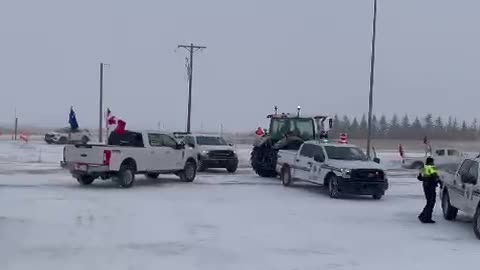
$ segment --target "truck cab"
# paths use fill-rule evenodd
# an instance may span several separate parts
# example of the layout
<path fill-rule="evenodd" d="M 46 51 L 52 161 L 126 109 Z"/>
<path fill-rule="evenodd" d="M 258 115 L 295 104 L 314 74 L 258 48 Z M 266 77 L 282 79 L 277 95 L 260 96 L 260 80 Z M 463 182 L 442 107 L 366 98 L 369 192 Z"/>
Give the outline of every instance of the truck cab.
<path fill-rule="evenodd" d="M 278 154 L 277 167 L 277 173 L 280 175 L 283 185 L 288 186 L 292 185 L 296 181 L 304 181 L 328 187 L 330 197 L 337 198 L 342 194 L 363 195 L 371 195 L 375 199 L 380 199 L 388 188 L 388 181 L 385 172 L 380 164 L 369 160 L 360 148 L 354 145 L 333 143 L 325 141 L 308 141 L 303 144 L 298 151 L 290 150 L 280 150 Z"/>
<path fill-rule="evenodd" d="M 463 212 L 470 217 L 473 217 L 473 226 L 474 232 L 477 238 L 480 239 L 480 184 L 478 180 L 480 173 L 479 169 L 480 159 L 478 158 L 467 158 L 459 165 L 457 170 L 453 172 L 444 171 L 440 172 L 440 177 L 442 184 L 440 195 L 442 202 L 443 217 L 447 220 L 455 220 L 459 210 Z"/>

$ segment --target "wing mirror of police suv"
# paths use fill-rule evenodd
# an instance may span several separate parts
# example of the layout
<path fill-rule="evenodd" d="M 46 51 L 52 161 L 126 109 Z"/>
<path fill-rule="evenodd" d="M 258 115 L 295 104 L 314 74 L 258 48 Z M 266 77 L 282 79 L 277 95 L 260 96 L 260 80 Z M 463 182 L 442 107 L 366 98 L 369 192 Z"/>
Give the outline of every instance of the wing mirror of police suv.
<path fill-rule="evenodd" d="M 318 154 L 314 156 L 314 160 L 317 162 L 324 162 L 325 160 L 325 158 L 321 155 Z"/>

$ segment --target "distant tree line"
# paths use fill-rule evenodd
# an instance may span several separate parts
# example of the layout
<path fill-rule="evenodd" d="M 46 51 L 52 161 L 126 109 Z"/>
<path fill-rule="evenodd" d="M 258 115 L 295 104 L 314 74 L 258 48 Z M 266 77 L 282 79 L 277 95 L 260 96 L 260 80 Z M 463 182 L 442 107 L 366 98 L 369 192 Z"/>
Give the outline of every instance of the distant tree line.
<path fill-rule="evenodd" d="M 448 117 L 448 119 L 444 119 L 440 116 L 436 117 L 431 114 L 428 114 L 422 118 L 417 117 L 410 119 L 407 114 L 401 118 L 396 114 L 388 119 L 384 114 L 379 118 L 375 115 L 372 116 L 372 137 L 379 139 L 411 139 L 422 140 L 426 135 L 430 139 L 461 140 L 475 140 L 480 138 L 480 132 L 478 120 L 476 119 L 469 123 L 465 121 L 459 122 L 455 117 Z M 364 114 L 359 120 L 356 116 L 352 119 L 347 116 L 340 117 L 335 114 L 333 122 L 334 127 L 329 136 L 335 138 L 342 133 L 347 133 L 349 138 L 358 139 L 362 139 L 367 137 L 368 129 L 367 118 Z"/>

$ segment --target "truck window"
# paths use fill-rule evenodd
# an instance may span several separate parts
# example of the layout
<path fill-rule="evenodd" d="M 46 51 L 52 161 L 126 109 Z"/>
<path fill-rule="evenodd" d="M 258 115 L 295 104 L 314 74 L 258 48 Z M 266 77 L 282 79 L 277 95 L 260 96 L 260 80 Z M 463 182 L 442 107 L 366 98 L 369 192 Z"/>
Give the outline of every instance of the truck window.
<path fill-rule="evenodd" d="M 195 146 L 195 143 L 193 137 L 190 136 L 186 136 L 184 139 L 184 143 L 189 146 Z"/>
<path fill-rule="evenodd" d="M 466 180 L 470 174 L 470 170 L 472 166 L 473 162 L 472 160 L 465 160 L 462 164 L 459 170 L 459 174 L 462 182 L 464 182 L 465 178 Z"/>
<path fill-rule="evenodd" d="M 459 152 L 457 150 L 453 149 L 448 149 L 447 151 L 447 155 L 450 156 L 459 156 Z"/>
<path fill-rule="evenodd" d="M 435 153 L 439 156 L 444 156 L 445 154 L 445 149 L 439 149 L 441 150 L 436 150 Z"/>
<path fill-rule="evenodd" d="M 162 134 L 160 134 L 160 136 L 162 139 L 162 146 L 167 147 L 176 148 L 177 144 L 177 143 L 173 138 L 168 135 Z"/>
<path fill-rule="evenodd" d="M 471 179 L 475 179 L 475 182 L 472 184 L 475 184 L 476 186 L 478 177 L 479 166 L 478 162 L 473 162 L 471 166 L 469 171 L 469 175 L 473 178 Z"/>
<path fill-rule="evenodd" d="M 162 139 L 161 134 L 148 134 L 148 137 L 150 146 L 155 147 L 161 147 L 162 145 Z"/>
<path fill-rule="evenodd" d="M 310 144 L 304 144 L 300 152 L 300 156 L 309 157 L 309 158 L 313 158 L 314 154 L 314 145 Z"/>
<path fill-rule="evenodd" d="M 313 154 L 314 158 L 317 154 L 318 155 L 324 159 L 325 159 L 325 154 L 322 147 L 320 146 L 315 146 L 314 149 Z"/>

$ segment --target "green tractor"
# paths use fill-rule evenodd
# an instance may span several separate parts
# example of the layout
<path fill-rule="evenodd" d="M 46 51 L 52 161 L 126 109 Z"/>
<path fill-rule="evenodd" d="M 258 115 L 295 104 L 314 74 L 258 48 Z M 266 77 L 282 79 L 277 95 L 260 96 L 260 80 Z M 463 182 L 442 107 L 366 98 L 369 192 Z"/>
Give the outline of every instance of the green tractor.
<path fill-rule="evenodd" d="M 262 177 L 277 177 L 276 168 L 278 150 L 283 149 L 298 150 L 304 141 L 319 139 L 324 139 L 328 138 L 328 131 L 332 128 L 333 120 L 330 116 L 313 116 L 309 117 L 300 115 L 300 107 L 297 108 L 297 114 L 293 116 L 285 113 L 278 114 L 275 106 L 275 113 L 267 116 L 270 120 L 270 125 L 268 130 L 268 134 L 263 135 L 254 145 L 251 155 L 251 166 L 258 175 Z"/>

